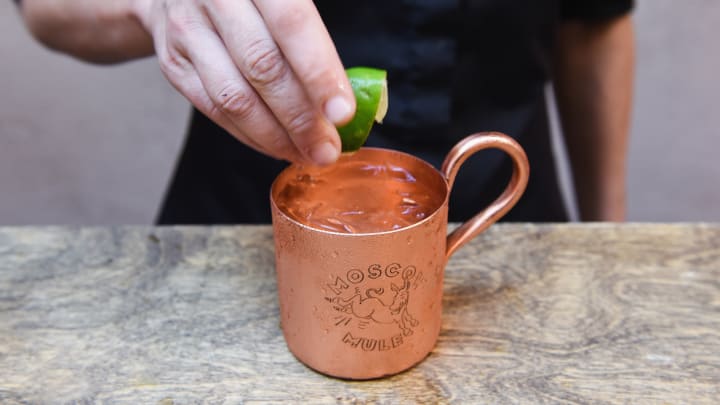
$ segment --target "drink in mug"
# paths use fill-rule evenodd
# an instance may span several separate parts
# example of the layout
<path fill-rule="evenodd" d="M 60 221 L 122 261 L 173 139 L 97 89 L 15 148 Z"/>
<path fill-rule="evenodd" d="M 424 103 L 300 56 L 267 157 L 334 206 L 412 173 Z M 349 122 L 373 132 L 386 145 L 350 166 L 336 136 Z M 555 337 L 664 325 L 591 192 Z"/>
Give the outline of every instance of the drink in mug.
<path fill-rule="evenodd" d="M 335 165 L 323 168 L 313 167 L 301 168 L 293 179 L 287 183 L 279 193 L 277 200 L 278 207 L 298 222 L 317 229 L 343 233 L 370 233 L 396 230 L 413 224 L 427 217 L 443 203 L 444 196 L 432 191 L 428 185 L 419 182 L 412 169 L 396 165 L 391 162 L 379 162 L 345 157 Z"/>

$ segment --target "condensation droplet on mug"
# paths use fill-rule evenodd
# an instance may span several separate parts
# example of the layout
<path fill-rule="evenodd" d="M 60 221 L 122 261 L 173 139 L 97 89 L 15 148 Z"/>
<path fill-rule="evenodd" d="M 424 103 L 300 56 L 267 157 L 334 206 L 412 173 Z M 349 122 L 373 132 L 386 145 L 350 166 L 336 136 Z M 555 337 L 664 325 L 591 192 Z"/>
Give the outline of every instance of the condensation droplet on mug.
<path fill-rule="evenodd" d="M 412 236 L 408 236 L 406 240 L 408 245 L 412 244 L 413 240 L 413 237 Z"/>
<path fill-rule="evenodd" d="M 333 251 L 331 255 L 333 259 L 334 258 L 336 258 L 340 255 L 339 254 L 337 251 Z"/>

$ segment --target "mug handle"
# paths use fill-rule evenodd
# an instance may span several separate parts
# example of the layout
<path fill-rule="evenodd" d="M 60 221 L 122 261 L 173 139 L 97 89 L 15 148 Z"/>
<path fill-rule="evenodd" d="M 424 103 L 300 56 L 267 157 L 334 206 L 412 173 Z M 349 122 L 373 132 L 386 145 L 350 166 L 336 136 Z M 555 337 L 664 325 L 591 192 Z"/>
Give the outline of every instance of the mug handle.
<path fill-rule="evenodd" d="M 473 154 L 482 150 L 492 148 L 500 149 L 509 155 L 513 162 L 513 174 L 507 186 L 500 196 L 488 206 L 469 220 L 465 222 L 447 236 L 446 259 L 450 257 L 456 250 L 493 224 L 509 211 L 518 201 L 526 188 L 529 177 L 529 162 L 523 149 L 514 139 L 500 132 L 482 132 L 470 135 L 455 145 L 445 158 L 441 170 L 448 183 L 448 194 L 451 190 L 460 166 Z"/>

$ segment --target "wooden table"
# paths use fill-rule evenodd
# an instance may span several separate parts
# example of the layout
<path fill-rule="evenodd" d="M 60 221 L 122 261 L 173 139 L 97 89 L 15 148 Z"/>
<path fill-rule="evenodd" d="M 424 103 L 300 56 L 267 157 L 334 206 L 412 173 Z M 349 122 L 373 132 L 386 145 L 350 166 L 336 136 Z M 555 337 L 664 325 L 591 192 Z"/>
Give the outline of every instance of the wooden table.
<path fill-rule="evenodd" d="M 720 225 L 519 225 L 496 225 L 458 252 L 447 265 L 443 329 L 437 347 L 423 363 L 407 372 L 387 379 L 365 382 L 349 382 L 322 376 L 301 365 L 286 349 L 279 327 L 274 275 L 272 234 L 270 227 L 230 227 L 0 228 L 0 403 L 107 403 L 150 404 L 307 402 L 312 403 L 580 403 L 720 404 Z"/>

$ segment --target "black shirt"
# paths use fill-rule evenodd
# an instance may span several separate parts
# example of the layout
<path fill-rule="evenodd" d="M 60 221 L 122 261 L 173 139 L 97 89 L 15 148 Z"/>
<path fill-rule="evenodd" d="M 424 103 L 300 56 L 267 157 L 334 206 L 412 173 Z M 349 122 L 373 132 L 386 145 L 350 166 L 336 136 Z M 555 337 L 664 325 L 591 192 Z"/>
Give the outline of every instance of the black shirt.
<path fill-rule="evenodd" d="M 512 136 L 526 149 L 531 167 L 531 176 L 526 193 L 504 219 L 514 221 L 566 221 L 568 217 L 562 201 L 551 148 L 543 88 L 550 77 L 550 57 L 555 29 L 563 19 L 604 19 L 627 13 L 632 8 L 632 0 L 563 1 L 559 0 L 437 0 L 357 1 L 317 0 L 316 5 L 334 41 L 345 66 L 365 65 L 387 69 L 390 94 L 388 113 L 383 124 L 375 126 L 366 144 L 405 151 L 420 157 L 439 167 L 445 155 L 453 145 L 465 136 L 478 131 L 500 131 Z M 269 190 L 271 182 L 286 164 L 260 154 L 245 146 L 195 110 L 189 133 L 159 218 L 160 224 L 270 223 Z M 511 161 L 498 151 L 483 151 L 472 157 L 461 168 L 450 199 L 449 220 L 461 221 L 469 218 L 500 194 L 511 175 Z"/>

